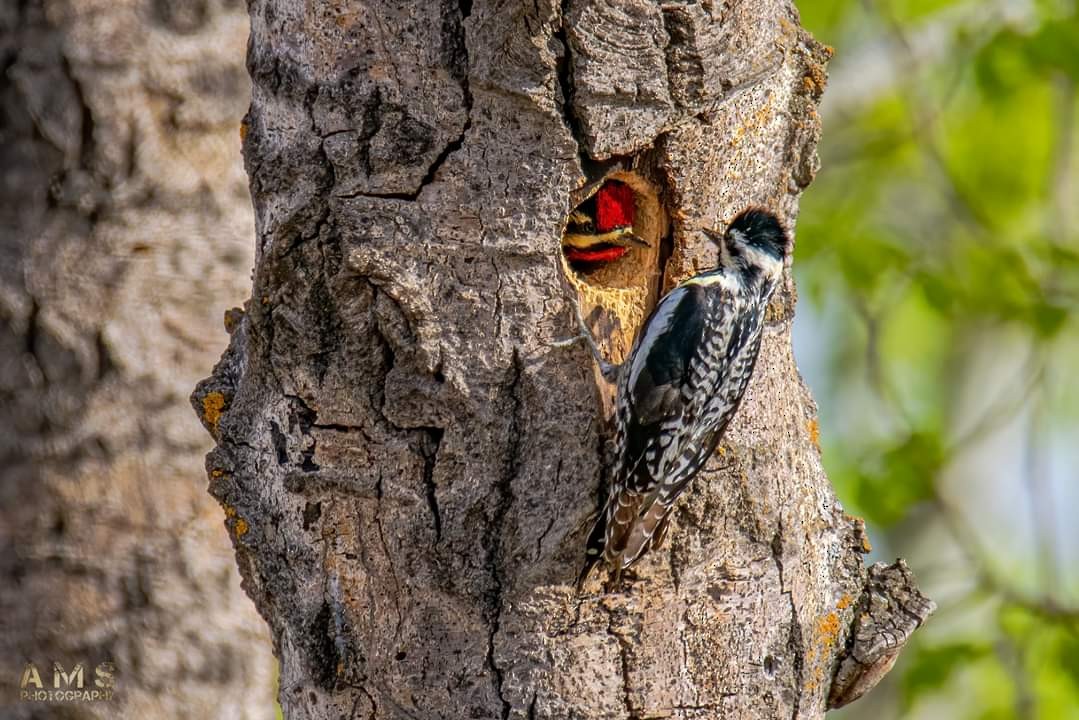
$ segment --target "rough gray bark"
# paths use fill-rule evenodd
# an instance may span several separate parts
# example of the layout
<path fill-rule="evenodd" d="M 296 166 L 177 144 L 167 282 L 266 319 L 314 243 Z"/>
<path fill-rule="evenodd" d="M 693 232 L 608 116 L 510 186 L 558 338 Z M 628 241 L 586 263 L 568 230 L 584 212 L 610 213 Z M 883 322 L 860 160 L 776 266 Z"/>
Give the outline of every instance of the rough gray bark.
<path fill-rule="evenodd" d="M 577 292 L 614 357 L 621 357 L 659 290 L 714 262 L 715 250 L 703 235 L 751 204 L 769 206 L 793 228 L 798 196 L 814 175 L 826 52 L 803 31 L 789 1 L 658 3 L 647 0 L 300 4 L 285 0 L 254 0 L 248 64 L 255 84 L 244 151 L 257 215 L 258 244 L 252 301 L 234 320 L 231 347 L 192 399 L 219 446 L 207 459 L 212 491 L 229 513 L 244 585 L 269 623 L 282 667 L 281 701 L 287 717 L 461 718 L 818 718 L 825 712 L 835 669 L 853 647 L 850 629 L 866 584 L 864 527 L 841 510 L 821 469 L 814 404 L 797 372 L 789 342 L 795 295 L 790 277 L 774 301 L 756 377 L 719 453 L 679 506 L 665 549 L 652 554 L 618 593 L 575 595 L 572 586 L 603 477 L 610 389 L 600 383 L 585 350 L 551 349 L 550 342 L 576 330 L 568 299 Z M 628 179 L 652 208 L 643 221 L 663 250 L 600 277 L 576 276 L 561 259 L 560 237 L 568 211 L 609 172 Z"/>
<path fill-rule="evenodd" d="M 146 1 L 34 0 L 0 3 L 0 581 L 0 717 L 202 718 L 272 716 L 273 665 L 263 624 L 242 592 L 219 509 L 205 491 L 200 469 L 209 443 L 185 401 L 190 388 L 226 344 L 219 307 L 245 296 L 253 223 L 236 132 L 250 92 L 242 63 L 247 19 L 239 3 Z M 115 701 L 51 706 L 20 701 L 18 687 L 25 662 L 34 662 L 50 689 L 54 660 L 69 670 L 81 662 L 92 688 L 94 666 L 106 659 L 116 664 Z"/>

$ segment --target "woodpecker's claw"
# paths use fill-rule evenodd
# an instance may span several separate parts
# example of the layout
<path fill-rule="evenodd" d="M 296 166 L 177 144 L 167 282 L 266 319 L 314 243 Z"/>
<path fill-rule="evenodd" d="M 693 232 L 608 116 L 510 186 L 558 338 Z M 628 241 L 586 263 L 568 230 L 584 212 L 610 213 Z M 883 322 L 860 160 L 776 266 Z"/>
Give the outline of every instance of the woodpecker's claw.
<path fill-rule="evenodd" d="M 552 342 L 551 345 L 558 348 L 568 347 L 578 342 L 583 341 L 588 345 L 598 366 L 604 378 L 610 382 L 615 381 L 620 366 L 610 363 L 602 358 L 600 351 L 591 334 L 583 333 L 572 337 Z"/>
<path fill-rule="evenodd" d="M 583 317 L 579 303 L 574 298 L 571 302 L 574 308 L 576 317 L 580 332 L 576 336 L 552 342 L 552 346 L 561 348 L 570 346 L 580 341 L 586 342 L 604 378 L 610 382 L 614 381 L 620 367 L 606 361 Z"/>

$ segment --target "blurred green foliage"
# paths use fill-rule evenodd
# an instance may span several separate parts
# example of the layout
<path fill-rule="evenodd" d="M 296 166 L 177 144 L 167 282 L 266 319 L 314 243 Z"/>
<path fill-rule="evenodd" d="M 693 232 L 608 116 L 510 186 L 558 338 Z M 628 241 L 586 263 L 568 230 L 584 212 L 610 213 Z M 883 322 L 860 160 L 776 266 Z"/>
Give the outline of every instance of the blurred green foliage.
<path fill-rule="evenodd" d="M 914 640 L 881 688 L 837 715 L 848 718 L 1079 718 L 1079 526 L 1061 488 L 1079 481 L 1074 444 L 1079 438 L 1079 166 L 1075 145 L 1079 132 L 1079 13 L 1073 1 L 801 0 L 802 23 L 837 51 L 823 107 L 822 169 L 802 200 L 794 267 L 803 301 L 794 338 L 800 358 L 820 404 L 824 463 L 847 510 L 866 517 L 881 560 L 906 555 L 940 610 Z"/>

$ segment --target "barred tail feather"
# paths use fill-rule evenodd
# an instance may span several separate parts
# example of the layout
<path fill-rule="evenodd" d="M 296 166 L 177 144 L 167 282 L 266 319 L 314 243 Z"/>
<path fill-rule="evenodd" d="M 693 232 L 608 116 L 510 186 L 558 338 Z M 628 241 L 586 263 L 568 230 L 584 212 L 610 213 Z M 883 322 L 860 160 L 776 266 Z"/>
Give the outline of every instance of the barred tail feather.
<path fill-rule="evenodd" d="M 654 495 L 642 504 L 631 530 L 626 539 L 623 557 L 623 567 L 627 568 L 637 561 L 656 544 L 661 541 L 665 532 L 671 508 L 657 501 Z"/>
<path fill-rule="evenodd" d="M 599 514 L 589 536 L 586 546 L 586 555 L 585 564 L 577 579 L 576 586 L 578 592 L 580 592 L 585 582 L 593 569 L 604 557 L 607 514 L 606 507 Z"/>

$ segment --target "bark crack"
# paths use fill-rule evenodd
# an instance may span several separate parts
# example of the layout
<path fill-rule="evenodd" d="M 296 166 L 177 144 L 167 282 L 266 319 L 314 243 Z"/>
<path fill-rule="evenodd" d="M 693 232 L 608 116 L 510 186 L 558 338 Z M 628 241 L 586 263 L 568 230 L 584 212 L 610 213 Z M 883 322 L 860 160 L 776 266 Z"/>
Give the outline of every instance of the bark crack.
<path fill-rule="evenodd" d="M 435 427 L 420 428 L 421 436 L 420 451 L 424 458 L 423 479 L 427 503 L 431 513 L 436 545 L 441 541 L 442 533 L 442 524 L 440 511 L 437 498 L 437 488 L 434 478 L 434 471 L 437 461 L 437 457 L 444 434 L 444 429 Z"/>
<path fill-rule="evenodd" d="M 586 136 L 580 119 L 575 112 L 573 102 L 573 74 L 571 46 L 568 39 L 566 18 L 570 0 L 563 0 L 560 8 L 559 23 L 553 37 L 561 44 L 563 51 L 556 64 L 556 77 L 562 98 L 561 107 L 564 124 L 578 148 L 578 155 L 583 168 L 590 162 L 583 140 Z"/>
<path fill-rule="evenodd" d="M 80 149 L 78 163 L 78 167 L 88 171 L 92 170 L 93 159 L 95 151 L 94 124 L 93 112 L 88 102 L 82 85 L 76 76 L 73 66 L 66 54 L 61 53 L 61 68 L 64 74 L 71 83 L 75 97 L 79 105 L 80 114 Z"/>
<path fill-rule="evenodd" d="M 417 201 L 424 188 L 434 183 L 437 173 L 450 156 L 462 148 L 465 138 L 472 125 L 472 113 L 474 101 L 470 85 L 470 62 L 467 39 L 467 33 L 464 23 L 471 13 L 471 0 L 460 0 L 461 17 L 456 24 L 455 30 L 458 35 L 461 54 L 461 67 L 456 75 L 461 88 L 465 114 L 465 120 L 457 137 L 449 141 L 428 168 L 416 189 L 409 192 L 369 192 L 361 191 L 337 194 L 336 198 L 345 199 L 368 198 L 393 199 L 411 202 Z M 349 128 L 339 132 L 351 132 L 354 128 Z M 323 139 L 338 133 L 331 133 L 321 138 Z"/>
<path fill-rule="evenodd" d="M 368 716 L 368 720 L 373 720 L 376 718 L 378 710 L 378 705 L 370 692 L 365 686 L 361 685 L 360 684 L 359 689 L 366 697 L 371 705 L 371 711 Z"/>
<path fill-rule="evenodd" d="M 788 637 L 787 648 L 791 656 L 796 682 L 791 719 L 795 720 L 799 717 L 801 696 L 804 686 L 804 645 L 803 634 L 792 589 L 786 589 L 786 582 L 783 558 L 782 538 L 783 530 L 781 523 L 779 529 L 773 537 L 771 543 L 772 556 L 778 571 L 782 594 L 786 596 L 789 602 L 791 611 L 791 621 L 790 632 Z"/>
<path fill-rule="evenodd" d="M 558 517 L 553 514 L 542 534 L 537 538 L 536 545 L 536 562 L 542 557 L 542 545 L 549 533 Z M 557 462 L 555 474 L 554 485 L 559 486 L 563 462 L 561 456 Z"/>
<path fill-rule="evenodd" d="M 679 631 L 679 636 L 683 654 L 683 672 L 686 677 L 690 679 L 689 662 L 690 654 L 688 644 L 686 638 L 685 625 L 692 625 L 688 618 L 688 607 L 686 611 L 683 615 L 683 626 Z M 689 680 L 693 693 L 695 706 L 699 706 L 700 702 L 700 692 L 696 682 Z"/>
<path fill-rule="evenodd" d="M 489 628 L 486 662 L 492 673 L 495 691 L 501 703 L 501 719 L 505 720 L 510 716 L 511 704 L 503 694 L 504 671 L 498 664 L 495 657 L 495 639 L 500 629 L 504 602 L 505 580 L 502 569 L 506 560 L 503 550 L 505 518 L 514 499 L 512 483 L 519 470 L 520 458 L 520 415 L 523 403 L 520 393 L 520 387 L 523 368 L 518 350 L 514 347 L 512 355 L 511 374 L 506 386 L 511 404 L 506 445 L 506 467 L 496 486 L 497 498 L 489 528 L 484 538 L 484 545 L 487 553 L 486 564 L 491 577 L 491 588 L 487 600 L 487 611 Z"/>
<path fill-rule="evenodd" d="M 496 261 L 492 257 L 492 264 L 498 284 L 495 290 L 495 298 L 494 317 L 496 324 L 496 338 L 502 338 L 502 319 L 503 318 L 502 303 L 503 278 Z"/>
<path fill-rule="evenodd" d="M 26 294 L 30 302 L 30 308 L 27 316 L 24 343 L 24 350 L 27 357 L 31 360 L 38 371 L 38 375 L 42 387 L 47 388 L 50 384 L 48 375 L 45 371 L 45 367 L 38 354 L 38 348 L 41 332 L 41 305 L 27 284 L 26 289 Z M 41 429 L 43 433 L 49 430 L 50 424 L 47 412 L 40 415 L 42 425 Z"/>
<path fill-rule="evenodd" d="M 431 515 L 436 545 L 442 540 L 442 519 L 437 497 L 437 485 L 434 479 L 434 472 L 445 429 L 433 426 L 417 427 L 413 435 L 416 444 L 412 446 L 423 458 L 422 479 L 426 501 Z M 386 333 L 381 329 L 376 313 L 372 336 L 382 349 L 385 366 L 383 377 L 384 380 L 396 366 L 396 354 Z M 379 396 L 373 401 L 383 422 L 390 428 L 401 433 L 409 432 L 409 428 L 402 427 L 393 422 L 386 412 L 386 395 L 384 381 L 380 387 Z M 371 306 L 373 312 L 380 294 L 388 299 L 404 317 L 404 313 L 395 299 L 369 280 L 367 282 L 373 293 Z"/>
<path fill-rule="evenodd" d="M 704 80 L 705 70 L 698 46 L 694 25 L 685 8 L 678 6 L 662 6 L 661 15 L 664 30 L 667 35 L 667 43 L 663 50 L 668 93 L 675 108 L 689 108 L 698 103 L 705 93 Z"/>
<path fill-rule="evenodd" d="M 383 476 L 380 470 L 376 485 L 376 511 L 374 517 L 381 545 L 387 561 L 395 587 L 394 598 L 393 598 L 397 617 L 397 621 L 394 633 L 394 642 L 399 641 L 403 619 L 400 604 L 400 583 L 396 570 L 396 566 L 390 553 L 386 542 L 381 515 L 383 495 Z"/>

